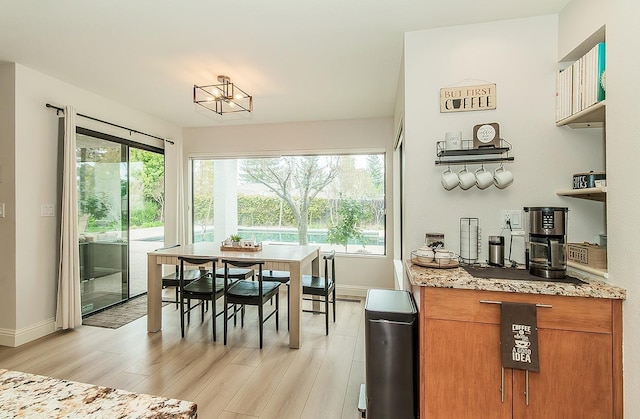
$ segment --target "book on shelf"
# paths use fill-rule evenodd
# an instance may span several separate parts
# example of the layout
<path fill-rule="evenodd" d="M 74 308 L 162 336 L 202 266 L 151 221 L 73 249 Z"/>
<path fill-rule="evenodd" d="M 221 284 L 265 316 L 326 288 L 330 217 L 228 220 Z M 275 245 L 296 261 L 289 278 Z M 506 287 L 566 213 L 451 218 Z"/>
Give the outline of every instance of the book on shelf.
<path fill-rule="evenodd" d="M 592 48 L 583 56 L 572 63 L 564 69 L 559 71 L 556 83 L 556 122 L 565 119 L 605 99 L 605 91 L 602 81 L 606 66 L 605 53 L 605 42 L 600 42 Z"/>

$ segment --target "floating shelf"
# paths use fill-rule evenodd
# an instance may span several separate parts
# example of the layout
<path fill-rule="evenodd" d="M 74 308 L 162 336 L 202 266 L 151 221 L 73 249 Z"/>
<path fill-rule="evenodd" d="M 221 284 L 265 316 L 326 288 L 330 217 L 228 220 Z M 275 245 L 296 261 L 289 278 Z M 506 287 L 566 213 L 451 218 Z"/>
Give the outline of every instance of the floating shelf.
<path fill-rule="evenodd" d="M 606 200 L 607 187 L 593 187 L 595 188 L 576 189 L 560 190 L 556 192 L 557 195 L 562 196 L 579 198 L 597 201 L 601 202 L 605 202 Z"/>
<path fill-rule="evenodd" d="M 582 264 L 575 262 L 571 261 L 567 261 L 567 267 L 593 275 L 601 278 L 608 279 L 608 271 L 603 269 L 598 269 L 586 266 Z"/>
<path fill-rule="evenodd" d="M 589 107 L 566 118 L 556 122 L 556 126 L 568 126 L 571 128 L 595 128 L 604 127 L 605 119 L 605 114 L 606 102 L 604 100 L 594 104 Z"/>
<path fill-rule="evenodd" d="M 508 153 L 511 149 L 511 144 L 504 139 L 500 139 L 500 143 L 501 147 L 495 147 L 473 148 L 473 140 L 462 140 L 462 149 L 446 150 L 446 141 L 438 141 L 436 145 L 436 154 L 439 160 L 435 161 L 436 165 L 448 164 L 468 164 L 489 163 L 513 161 L 514 157 L 508 156 Z M 466 156 L 477 156 L 479 157 L 459 159 Z M 507 153 L 506 157 L 499 157 L 505 154 Z M 449 157 L 453 159 L 441 159 Z"/>

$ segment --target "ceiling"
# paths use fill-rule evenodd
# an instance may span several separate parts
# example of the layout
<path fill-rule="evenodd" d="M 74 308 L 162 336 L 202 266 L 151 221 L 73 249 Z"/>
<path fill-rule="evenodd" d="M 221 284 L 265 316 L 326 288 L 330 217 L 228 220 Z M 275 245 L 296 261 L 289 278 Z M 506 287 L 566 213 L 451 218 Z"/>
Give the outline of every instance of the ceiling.
<path fill-rule="evenodd" d="M 183 127 L 380 117 L 392 116 L 401 62 L 404 32 L 431 28 L 558 13 L 569 0 L 229 0 L 0 0 L 0 61 L 16 62 L 63 81 Z M 192 103 L 192 85 L 216 84 L 218 74 L 224 74 L 254 97 L 254 112 L 249 116 L 225 115 L 221 117 Z"/>

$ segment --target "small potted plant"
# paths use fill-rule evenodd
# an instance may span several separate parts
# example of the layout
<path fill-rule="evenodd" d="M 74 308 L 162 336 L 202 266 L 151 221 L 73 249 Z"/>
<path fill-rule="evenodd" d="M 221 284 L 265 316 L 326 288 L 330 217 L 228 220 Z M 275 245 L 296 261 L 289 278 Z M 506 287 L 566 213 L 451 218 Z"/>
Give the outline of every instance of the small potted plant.
<path fill-rule="evenodd" d="M 233 234 L 235 235 L 231 235 L 230 238 L 232 242 L 232 246 L 240 246 L 240 241 L 241 243 L 242 237 L 238 234 Z"/>

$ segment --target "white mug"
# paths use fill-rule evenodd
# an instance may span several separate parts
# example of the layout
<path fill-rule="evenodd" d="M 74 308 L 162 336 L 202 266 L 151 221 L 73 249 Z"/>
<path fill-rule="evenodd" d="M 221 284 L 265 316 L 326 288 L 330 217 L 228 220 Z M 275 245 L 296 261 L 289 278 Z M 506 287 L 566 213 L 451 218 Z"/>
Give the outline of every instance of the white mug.
<path fill-rule="evenodd" d="M 460 187 L 464 190 L 466 190 L 470 188 L 476 184 L 476 179 L 475 175 L 471 172 L 470 172 L 465 168 L 461 170 L 460 170 L 458 174 L 459 181 Z"/>
<path fill-rule="evenodd" d="M 445 135 L 445 140 L 446 150 L 460 150 L 462 147 L 462 131 L 457 131 L 455 132 L 447 132 Z"/>
<path fill-rule="evenodd" d="M 476 184 L 479 189 L 485 189 L 494 183 L 494 179 L 493 175 L 482 167 L 475 172 Z"/>
<path fill-rule="evenodd" d="M 502 165 L 494 171 L 494 182 L 497 188 L 503 189 L 509 186 L 514 181 L 514 177 L 512 173 L 508 170 L 506 170 Z"/>
<path fill-rule="evenodd" d="M 441 264 L 447 264 L 451 262 L 451 260 L 453 260 L 455 256 L 454 252 L 449 250 L 443 249 L 436 249 L 435 254 L 435 261 L 440 263 Z"/>
<path fill-rule="evenodd" d="M 458 175 L 450 170 L 450 168 L 448 168 L 442 173 L 441 182 L 443 186 L 446 190 L 451 190 L 455 188 L 459 184 L 459 180 Z"/>

